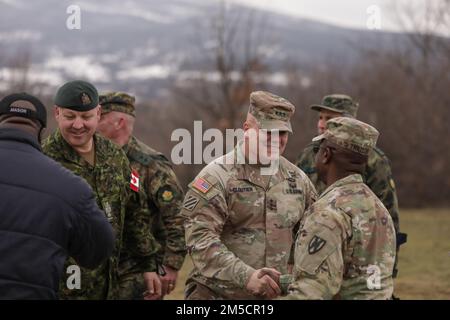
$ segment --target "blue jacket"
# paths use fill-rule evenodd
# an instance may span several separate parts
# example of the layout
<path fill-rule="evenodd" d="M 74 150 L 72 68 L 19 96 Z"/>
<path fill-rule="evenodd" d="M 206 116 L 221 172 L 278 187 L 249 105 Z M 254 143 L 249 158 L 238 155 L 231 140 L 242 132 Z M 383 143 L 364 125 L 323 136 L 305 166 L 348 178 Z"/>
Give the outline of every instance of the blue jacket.
<path fill-rule="evenodd" d="M 23 131 L 14 129 L 0 129 L 0 299 L 56 299 L 60 279 L 67 256 L 72 256 L 81 267 L 94 268 L 111 255 L 114 244 L 113 230 L 104 213 L 98 208 L 91 188 L 85 181 L 43 154 L 36 138 Z"/>

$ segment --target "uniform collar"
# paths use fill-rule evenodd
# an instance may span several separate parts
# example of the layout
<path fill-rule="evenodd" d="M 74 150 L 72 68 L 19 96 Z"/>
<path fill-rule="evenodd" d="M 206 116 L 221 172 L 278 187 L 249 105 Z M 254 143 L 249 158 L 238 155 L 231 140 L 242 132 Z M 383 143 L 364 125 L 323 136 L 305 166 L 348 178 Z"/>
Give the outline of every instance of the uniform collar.
<path fill-rule="evenodd" d="M 358 174 L 352 174 L 350 175 L 338 180 L 328 187 L 325 190 L 320 196 L 319 198 L 321 198 L 334 189 L 348 184 L 361 183 L 363 183 L 362 175 Z"/>
<path fill-rule="evenodd" d="M 23 143 L 26 143 L 32 146 L 38 150 L 41 151 L 41 147 L 38 142 L 37 137 L 32 136 L 30 133 L 24 131 L 19 129 L 9 128 L 2 128 L 4 129 L 0 129 L 0 140 L 11 140 Z"/>
<path fill-rule="evenodd" d="M 127 155 L 129 155 L 130 150 L 135 149 L 137 146 L 138 145 L 137 140 L 134 136 L 131 136 L 127 144 L 125 144 L 122 148 Z"/>
<path fill-rule="evenodd" d="M 84 165 L 88 164 L 63 137 L 59 129 L 57 129 L 54 135 L 54 140 L 56 145 L 61 152 L 62 156 L 69 161 L 80 165 Z M 104 157 L 104 152 L 102 152 L 105 147 L 103 139 L 105 139 L 96 134 L 95 133 L 93 137 L 94 141 L 93 145 L 95 152 L 95 164 L 104 162 L 108 161 L 108 157 Z"/>
<path fill-rule="evenodd" d="M 237 171 L 237 179 L 241 180 L 245 180 L 266 190 L 267 185 L 266 181 L 261 174 L 262 166 L 255 164 L 253 165 L 244 163 L 242 165 L 242 159 L 245 159 L 242 149 L 243 145 L 243 141 L 242 141 L 235 146 L 234 153 L 235 167 Z M 270 179 L 269 188 L 283 181 L 287 178 L 287 174 L 279 163 L 279 168 L 276 174 L 271 176 Z M 280 164 L 282 160 L 280 156 Z M 240 162 L 237 161 L 240 160 Z"/>

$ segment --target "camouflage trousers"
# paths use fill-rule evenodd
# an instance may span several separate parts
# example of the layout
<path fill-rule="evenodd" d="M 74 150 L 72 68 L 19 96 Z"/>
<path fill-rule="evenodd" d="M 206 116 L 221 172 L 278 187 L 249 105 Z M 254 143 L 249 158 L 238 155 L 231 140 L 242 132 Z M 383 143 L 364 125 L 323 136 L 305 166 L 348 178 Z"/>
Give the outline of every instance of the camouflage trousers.
<path fill-rule="evenodd" d="M 143 300 L 143 294 L 146 290 L 144 279 L 142 273 L 134 273 L 130 274 L 124 275 L 120 277 L 119 284 L 116 290 L 117 290 L 115 295 L 117 299 L 122 300 Z"/>
<path fill-rule="evenodd" d="M 220 300 L 224 298 L 220 297 L 213 291 L 207 287 L 197 282 L 193 281 L 189 281 L 186 283 L 185 292 L 185 300 Z"/>

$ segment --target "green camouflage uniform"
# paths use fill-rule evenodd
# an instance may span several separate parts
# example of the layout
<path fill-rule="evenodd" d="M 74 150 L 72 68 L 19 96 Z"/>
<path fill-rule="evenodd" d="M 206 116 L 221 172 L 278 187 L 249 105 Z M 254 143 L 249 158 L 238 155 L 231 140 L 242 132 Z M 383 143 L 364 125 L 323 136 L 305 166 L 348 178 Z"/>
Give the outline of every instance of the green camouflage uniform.
<path fill-rule="evenodd" d="M 139 175 L 139 182 L 144 194 L 139 205 L 150 212 L 149 216 L 139 218 L 139 224 L 152 228 L 149 232 L 157 239 L 153 245 L 157 252 L 155 257 L 158 264 L 168 266 L 176 270 L 181 268 L 186 254 L 183 222 L 180 212 L 181 204 L 184 197 L 183 191 L 168 160 L 160 153 L 154 150 L 132 136 L 128 144 L 123 147 L 132 167 Z M 134 97 L 122 92 L 110 92 L 100 95 L 99 99 L 103 114 L 113 111 L 125 113 L 135 117 Z M 120 297 L 126 299 L 137 299 L 142 298 L 142 292 L 145 291 L 143 284 L 143 277 L 141 273 L 128 273 L 120 278 Z"/>
<path fill-rule="evenodd" d="M 295 281 L 289 288 L 288 299 L 391 299 L 393 291 L 393 280 L 392 275 L 396 252 L 396 243 L 395 232 L 392 220 L 387 210 L 375 195 L 363 182 L 361 175 L 352 174 L 335 182 L 325 190 L 307 212 L 297 235 L 295 246 L 295 260 L 294 273 Z M 376 141 L 379 133 L 372 127 L 354 119 L 340 117 L 327 121 L 327 132 L 313 140 L 326 139 L 353 151 L 357 150 L 362 154 L 367 154 Z"/>
<path fill-rule="evenodd" d="M 114 252 L 111 258 L 94 270 L 81 269 L 81 289 L 68 290 L 66 286 L 66 279 L 68 275 L 62 278 L 60 296 L 64 299 L 113 299 L 119 297 L 117 283 L 119 275 L 119 267 L 123 272 L 136 271 L 140 272 L 156 270 L 156 262 L 154 256 L 154 240 L 140 223 L 136 216 L 149 215 L 135 206 L 141 196 L 130 189 L 130 168 L 129 163 L 124 152 L 118 148 L 111 142 L 94 134 L 95 160 L 95 167 L 89 164 L 65 141 L 59 130 L 58 130 L 47 138 L 43 145 L 44 153 L 87 181 L 95 193 L 98 205 L 105 213 L 112 225 L 116 235 L 116 240 Z M 73 259 L 69 259 L 65 266 L 76 264 Z"/>
<path fill-rule="evenodd" d="M 123 148 L 127 155 L 133 169 L 138 172 L 149 203 L 150 211 L 155 214 L 154 234 L 156 238 L 161 245 L 161 249 L 158 253 L 158 262 L 163 265 L 168 266 L 174 269 L 178 270 L 182 267 L 186 253 L 184 234 L 183 220 L 180 211 L 181 205 L 184 197 L 184 193 L 173 171 L 169 162 L 165 156 L 149 147 L 134 137 L 132 137 L 129 143 Z"/>
<path fill-rule="evenodd" d="M 194 267 L 187 280 L 185 294 L 187 299 L 257 299 L 245 289 L 249 278 L 254 271 L 263 267 L 272 267 L 284 273 L 288 273 L 288 264 L 293 264 L 293 240 L 294 230 L 306 209 L 316 199 L 316 193 L 312 184 L 303 172 L 284 158 L 280 156 L 279 169 L 275 175 L 261 176 L 261 166 L 247 164 L 237 159 L 243 159 L 242 143 L 231 152 L 217 159 L 204 168 L 190 185 L 183 204 L 182 212 L 186 219 L 186 242 Z M 252 93 L 250 111 L 258 121 L 262 129 L 290 130 L 289 120 L 294 108 L 290 103 L 267 93 L 257 92 Z"/>
<path fill-rule="evenodd" d="M 389 212 L 393 221 L 397 237 L 402 238 L 407 236 L 401 233 L 400 234 L 398 201 L 389 159 L 379 148 L 375 147 L 369 152 L 367 165 L 363 175 L 363 180 L 381 201 Z M 332 94 L 323 98 L 322 104 L 318 105 L 312 105 L 311 109 L 318 111 L 322 109 L 340 113 L 344 116 L 351 117 L 356 117 L 358 106 L 349 96 L 337 94 Z M 315 158 L 319 142 L 312 142 L 306 147 L 298 157 L 295 164 L 306 173 L 316 188 L 319 195 L 325 190 L 325 184 L 321 181 L 318 178 L 315 166 Z M 406 241 L 406 237 L 405 240 L 399 240 L 397 245 L 400 245 Z M 395 265 L 394 277 L 398 271 Z"/>

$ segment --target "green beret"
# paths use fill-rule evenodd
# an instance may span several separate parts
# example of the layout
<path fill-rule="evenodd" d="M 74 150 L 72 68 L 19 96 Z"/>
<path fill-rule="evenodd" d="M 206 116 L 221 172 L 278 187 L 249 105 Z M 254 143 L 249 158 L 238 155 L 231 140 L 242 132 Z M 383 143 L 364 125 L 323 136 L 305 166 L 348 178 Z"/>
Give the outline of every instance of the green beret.
<path fill-rule="evenodd" d="M 67 108 L 76 111 L 83 112 L 88 111 L 93 109 L 99 105 L 99 99 L 97 89 L 90 83 L 85 81 L 79 80 L 74 80 L 66 83 L 59 88 L 55 96 L 54 101 L 55 105 L 63 108 Z"/>
<path fill-rule="evenodd" d="M 125 113 L 135 117 L 135 109 L 134 105 L 135 101 L 135 97 L 123 92 L 108 92 L 101 94 L 99 98 L 99 102 L 102 108 L 102 115 L 113 111 Z"/>

